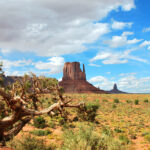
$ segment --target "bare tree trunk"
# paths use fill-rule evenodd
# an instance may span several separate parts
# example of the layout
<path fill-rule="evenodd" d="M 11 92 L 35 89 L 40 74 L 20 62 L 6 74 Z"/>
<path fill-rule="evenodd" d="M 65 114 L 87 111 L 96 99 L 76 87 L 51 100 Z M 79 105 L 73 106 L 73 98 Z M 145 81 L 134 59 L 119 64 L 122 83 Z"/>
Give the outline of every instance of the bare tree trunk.
<path fill-rule="evenodd" d="M 4 132 L 4 130 L 2 129 L 0 129 L 0 147 L 2 146 L 6 146 L 5 145 Z"/>

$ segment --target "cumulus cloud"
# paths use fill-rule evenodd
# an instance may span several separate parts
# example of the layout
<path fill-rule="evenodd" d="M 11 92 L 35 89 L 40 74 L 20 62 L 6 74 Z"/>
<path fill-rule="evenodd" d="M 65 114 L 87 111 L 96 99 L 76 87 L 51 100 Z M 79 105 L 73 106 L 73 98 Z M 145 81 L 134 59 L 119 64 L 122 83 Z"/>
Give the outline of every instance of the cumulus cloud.
<path fill-rule="evenodd" d="M 134 49 L 128 50 L 120 52 L 117 51 L 113 52 L 115 51 L 110 51 L 106 52 L 108 51 L 98 53 L 96 56 L 91 59 L 90 58 L 90 62 L 95 62 L 93 61 L 101 60 L 103 64 L 121 64 L 128 63 L 128 60 L 133 60 L 141 62 L 148 63 L 148 61 L 144 59 L 140 58 L 136 56 L 134 56 L 130 54 L 131 52 L 136 50 L 136 48 Z"/>
<path fill-rule="evenodd" d="M 108 78 L 101 76 L 91 77 L 93 78 L 89 79 L 89 82 L 93 83 L 95 86 L 100 87 L 100 88 L 105 90 L 109 90 L 113 88 L 113 84 L 116 83 L 117 83 L 118 88 L 123 91 L 134 93 L 150 93 L 150 78 L 149 76 L 147 77 L 138 78 L 135 73 L 125 73 L 127 74 L 122 74 L 122 75 L 119 79 L 115 80 L 117 79 L 112 80 Z"/>
<path fill-rule="evenodd" d="M 116 21 L 112 19 L 112 29 L 119 29 L 120 30 L 126 27 L 130 28 L 131 27 L 133 23 L 131 22 L 126 22 Z"/>
<path fill-rule="evenodd" d="M 54 74 L 62 72 L 62 70 L 64 63 L 65 62 L 63 57 L 53 57 L 49 59 L 48 58 L 48 62 L 44 62 L 40 61 L 35 63 L 35 68 L 39 69 L 40 70 L 49 70 L 48 73 L 50 74 Z"/>
<path fill-rule="evenodd" d="M 54 74 L 62 72 L 64 63 L 65 63 L 65 61 L 63 57 L 52 57 L 50 58 L 46 61 L 41 61 L 33 62 L 30 60 L 14 60 L 16 61 L 4 59 L 1 58 L 1 62 L 3 63 L 3 70 L 5 71 L 5 75 L 16 75 L 18 76 L 26 74 L 24 73 L 32 72 L 37 74 L 37 75 Z"/>
<path fill-rule="evenodd" d="M 20 67 L 32 65 L 32 61 L 30 60 L 19 60 L 13 61 L 5 59 L 1 59 L 1 61 L 3 64 L 3 68 L 5 69 L 9 69 L 13 67 Z"/>
<path fill-rule="evenodd" d="M 109 80 L 105 77 L 101 76 L 97 76 L 95 77 L 91 77 L 93 78 L 89 79 L 89 82 L 94 84 L 96 87 L 100 87 L 102 89 L 107 90 L 112 88 L 114 83 L 114 81 Z"/>
<path fill-rule="evenodd" d="M 150 41 L 145 40 L 141 45 L 140 43 L 140 47 L 143 47 L 148 46 L 148 50 L 150 50 Z"/>
<path fill-rule="evenodd" d="M 120 35 L 122 36 L 113 36 L 111 40 L 108 40 L 104 41 L 104 44 L 108 44 L 109 46 L 115 48 L 130 44 L 135 44 L 141 41 L 143 39 L 137 39 L 135 38 L 131 40 L 128 39 L 128 36 L 135 34 L 132 32 L 124 32 Z"/>
<path fill-rule="evenodd" d="M 143 92 L 150 92 L 150 77 L 146 77 L 138 78 L 134 75 L 131 75 L 123 77 L 118 80 L 118 84 L 121 89 L 126 89 L 124 90 L 131 92 L 129 91 L 136 93 L 141 92 L 145 93 Z"/>
<path fill-rule="evenodd" d="M 129 11 L 135 7 L 134 0 L 100 0 L 78 0 L 74 1 L 66 0 L 61 1 L 59 0 L 8 0 L 2 0 L 0 3 L 0 11 L 1 9 L 0 18 L 0 44 L 2 49 L 5 50 L 9 49 L 11 51 L 17 50 L 23 52 L 33 52 L 41 56 L 53 56 L 65 54 L 79 53 L 85 50 L 84 44 L 91 43 L 95 41 L 102 35 L 109 32 L 108 24 L 102 23 L 97 23 L 93 24 L 93 21 L 100 20 L 108 14 L 111 10 L 116 10 L 120 7 L 124 11 Z"/>

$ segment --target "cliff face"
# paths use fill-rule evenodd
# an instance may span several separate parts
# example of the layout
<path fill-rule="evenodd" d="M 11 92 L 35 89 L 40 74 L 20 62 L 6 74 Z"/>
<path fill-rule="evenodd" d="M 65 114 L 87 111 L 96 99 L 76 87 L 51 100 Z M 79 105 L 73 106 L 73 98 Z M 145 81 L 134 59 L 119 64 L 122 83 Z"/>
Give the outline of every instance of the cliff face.
<path fill-rule="evenodd" d="M 84 80 L 85 81 L 86 80 L 86 76 L 84 71 L 85 71 L 83 68 L 83 73 L 80 68 L 80 63 L 79 62 L 75 62 L 71 63 L 67 62 L 68 63 L 65 63 L 63 70 L 63 81 L 70 80 Z"/>
<path fill-rule="evenodd" d="M 93 85 L 86 81 L 86 77 L 84 64 L 83 67 L 83 72 L 80 68 L 80 63 L 78 62 L 71 62 L 73 63 L 68 62 L 64 64 L 63 73 L 63 77 L 61 82 L 59 82 L 59 85 L 63 87 L 66 93 L 108 93 L 93 86 Z"/>

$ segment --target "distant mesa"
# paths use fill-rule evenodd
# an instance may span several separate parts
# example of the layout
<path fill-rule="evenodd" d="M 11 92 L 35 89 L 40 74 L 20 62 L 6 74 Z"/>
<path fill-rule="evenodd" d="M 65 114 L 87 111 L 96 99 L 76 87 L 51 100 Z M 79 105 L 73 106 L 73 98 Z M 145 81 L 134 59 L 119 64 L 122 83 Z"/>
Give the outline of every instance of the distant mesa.
<path fill-rule="evenodd" d="M 125 93 L 127 93 L 119 90 L 118 91 L 117 84 L 114 84 L 113 89 L 109 91 L 108 92 L 112 94 L 120 94 L 123 93 L 121 94 Z"/>
<path fill-rule="evenodd" d="M 21 76 L 4 76 L 4 85 L 6 86 L 15 82 L 18 80 L 22 80 L 23 77 Z"/>
<path fill-rule="evenodd" d="M 86 81 L 86 76 L 84 63 L 83 66 L 83 72 L 80 68 L 80 63 L 78 62 L 67 62 L 64 64 L 63 73 L 63 77 L 61 82 L 59 82 L 59 85 L 63 87 L 65 92 L 68 93 L 108 93 L 105 91 L 100 89 L 93 86 L 93 85 Z"/>

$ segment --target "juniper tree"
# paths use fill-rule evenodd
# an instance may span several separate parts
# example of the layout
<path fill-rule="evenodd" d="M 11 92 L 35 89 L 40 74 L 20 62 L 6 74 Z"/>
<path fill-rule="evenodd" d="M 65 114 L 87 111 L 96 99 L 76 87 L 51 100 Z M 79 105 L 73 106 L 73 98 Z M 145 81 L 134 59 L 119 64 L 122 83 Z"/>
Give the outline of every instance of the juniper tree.
<path fill-rule="evenodd" d="M 30 120 L 34 118 L 35 116 L 39 116 L 45 114 L 51 114 L 53 115 L 56 111 L 61 114 L 63 114 L 65 108 L 68 107 L 75 107 L 79 108 L 81 104 L 74 104 L 76 105 L 70 104 L 72 100 L 65 98 L 67 99 L 64 98 L 62 88 L 58 85 L 56 80 L 52 79 L 54 80 L 44 77 L 37 77 L 36 75 L 32 74 L 31 76 L 27 75 L 25 75 L 22 79 L 17 81 L 8 87 L 7 88 L 0 88 L 0 94 L 1 98 L 0 101 L 3 105 L 2 109 L 5 111 L 5 115 L 0 118 L 0 141 L 1 145 L 5 145 L 5 142 L 10 140 L 19 133 L 26 124 L 30 122 Z M 39 108 L 38 102 L 39 103 L 40 102 L 39 98 L 42 94 L 46 94 L 47 93 L 51 93 L 55 96 L 55 100 L 54 104 L 53 104 L 48 107 L 43 109 Z"/>

